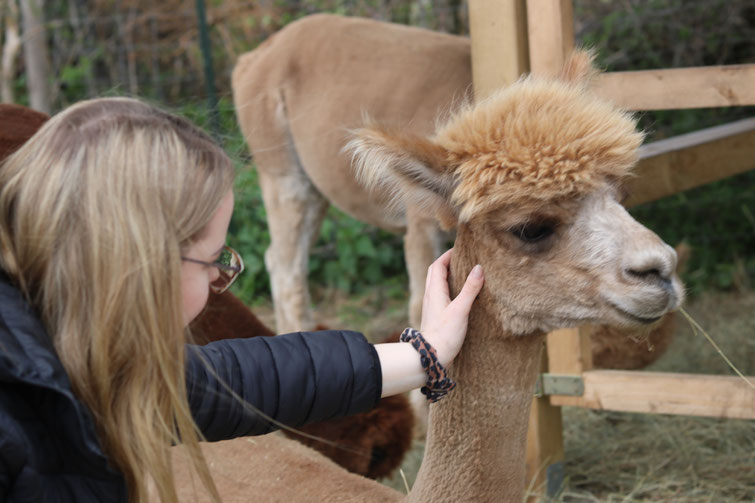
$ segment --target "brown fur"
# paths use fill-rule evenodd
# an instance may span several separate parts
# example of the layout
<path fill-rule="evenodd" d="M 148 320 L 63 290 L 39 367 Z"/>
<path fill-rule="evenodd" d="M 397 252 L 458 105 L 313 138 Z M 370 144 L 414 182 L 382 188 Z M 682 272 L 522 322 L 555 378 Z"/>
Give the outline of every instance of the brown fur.
<path fill-rule="evenodd" d="M 519 207 L 532 201 L 549 201 L 580 198 L 606 182 L 624 177 L 637 160 L 637 150 L 644 136 L 635 130 L 635 123 L 629 116 L 617 111 L 612 105 L 597 100 L 580 84 L 567 84 L 561 81 L 539 80 L 527 78 L 501 90 L 476 106 L 460 112 L 439 131 L 436 141 L 448 151 L 448 162 L 455 177 L 459 182 L 451 200 L 460 207 L 460 220 L 466 221 L 493 208 L 505 206 Z"/>
<path fill-rule="evenodd" d="M 218 340 L 256 337 L 261 336 L 272 336 L 276 334 L 266 326 L 252 313 L 253 312 L 228 290 L 220 295 L 210 293 L 206 307 L 192 323 L 190 329 L 193 342 L 203 345 Z"/>
<path fill-rule="evenodd" d="M 15 151 L 39 129 L 49 118 L 46 114 L 34 110 L 20 105 L 2 103 L 0 106 L 0 162 Z"/>
<path fill-rule="evenodd" d="M 353 416 L 321 423 L 315 423 L 298 428 L 302 432 L 335 442 L 336 446 L 330 445 L 286 431 L 286 435 L 321 452 L 341 466 L 354 473 L 360 474 L 369 478 L 378 479 L 391 475 L 401 463 L 412 442 L 413 415 L 409 408 L 406 396 L 398 395 L 382 399 L 379 406 L 371 411 Z"/>

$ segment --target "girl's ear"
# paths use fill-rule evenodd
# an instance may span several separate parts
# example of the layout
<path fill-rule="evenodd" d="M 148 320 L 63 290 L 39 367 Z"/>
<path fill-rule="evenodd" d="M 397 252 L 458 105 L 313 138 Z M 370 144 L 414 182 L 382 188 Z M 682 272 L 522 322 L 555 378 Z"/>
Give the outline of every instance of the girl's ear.
<path fill-rule="evenodd" d="M 450 203 L 451 195 L 457 184 L 453 175 L 447 171 L 447 150 L 425 137 L 393 130 L 374 124 L 352 132 L 352 139 L 344 149 L 352 154 L 352 166 L 356 173 L 357 180 L 369 189 L 382 186 L 390 193 L 394 204 L 415 205 L 426 209 L 436 217 L 443 227 L 447 229 L 455 226 L 457 219 L 457 211 Z"/>

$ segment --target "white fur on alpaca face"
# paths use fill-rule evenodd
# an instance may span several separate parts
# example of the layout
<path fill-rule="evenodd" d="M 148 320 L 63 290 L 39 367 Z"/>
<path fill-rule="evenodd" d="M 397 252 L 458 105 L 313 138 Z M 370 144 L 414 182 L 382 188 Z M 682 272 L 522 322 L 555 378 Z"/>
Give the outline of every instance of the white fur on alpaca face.
<path fill-rule="evenodd" d="M 583 241 L 585 250 L 583 261 L 585 265 L 593 267 L 600 279 L 599 296 L 605 319 L 624 326 L 635 326 L 654 322 L 667 312 L 678 308 L 683 299 L 683 289 L 676 273 L 677 258 L 675 250 L 665 243 L 654 233 L 634 220 L 622 205 L 617 202 L 609 190 L 587 198 L 571 231 L 573 241 Z"/>
<path fill-rule="evenodd" d="M 675 275 L 676 252 L 651 231 L 634 220 L 616 199 L 614 189 L 607 187 L 578 201 L 543 209 L 532 215 L 514 215 L 504 213 L 490 226 L 483 225 L 472 231 L 476 245 L 497 264 L 486 268 L 486 284 L 492 291 L 502 325 L 513 334 L 521 335 L 590 323 L 606 323 L 619 326 L 640 327 L 650 325 L 665 313 L 678 307 L 683 297 L 681 283 Z M 523 241 L 516 233 L 524 223 L 544 222 L 554 229 L 552 235 L 534 244 Z M 469 223 L 472 228 L 479 226 L 473 221 Z"/>

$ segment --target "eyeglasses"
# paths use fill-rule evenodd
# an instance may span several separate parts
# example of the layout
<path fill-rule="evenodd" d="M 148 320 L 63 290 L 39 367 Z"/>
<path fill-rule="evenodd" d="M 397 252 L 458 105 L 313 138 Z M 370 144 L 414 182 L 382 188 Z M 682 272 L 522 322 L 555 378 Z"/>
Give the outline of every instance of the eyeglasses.
<path fill-rule="evenodd" d="M 239 253 L 235 250 L 228 246 L 224 246 L 218 260 L 214 262 L 208 262 L 186 257 L 181 257 L 182 260 L 199 264 L 211 267 L 216 267 L 220 272 L 219 277 L 210 284 L 210 288 L 216 295 L 226 291 L 241 273 L 244 269 L 243 261 Z"/>

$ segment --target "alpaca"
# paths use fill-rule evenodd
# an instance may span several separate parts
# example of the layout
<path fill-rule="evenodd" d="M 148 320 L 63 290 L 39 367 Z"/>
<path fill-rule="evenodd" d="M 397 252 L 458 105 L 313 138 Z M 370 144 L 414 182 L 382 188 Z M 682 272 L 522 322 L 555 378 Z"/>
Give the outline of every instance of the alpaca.
<path fill-rule="evenodd" d="M 371 124 L 357 130 L 349 145 L 361 180 L 368 187 L 386 186 L 400 198 L 411 198 L 445 225 L 458 227 L 448 282 L 453 295 L 459 293 L 467 273 L 478 262 L 485 270 L 485 284 L 471 310 L 466 341 L 449 370 L 459 387 L 431 407 L 424 461 L 406 501 L 520 502 L 524 491 L 525 447 L 529 412 L 545 333 L 560 328 L 600 322 L 625 327 L 645 327 L 680 305 L 684 292 L 675 273 L 676 255 L 673 249 L 632 218 L 617 200 L 618 186 L 635 163 L 642 138 L 631 117 L 592 95 L 588 85 L 594 72 L 588 54 L 574 52 L 558 79 L 528 77 L 453 115 L 429 137 Z M 216 479 L 225 498 L 252 498 L 258 501 L 399 501 L 403 495 L 339 469 L 329 461 L 275 434 L 260 438 L 235 440 L 205 446 L 204 452 L 219 475 Z M 186 465 L 176 453 L 177 477 L 187 477 Z"/>
<path fill-rule="evenodd" d="M 415 135 L 428 135 L 438 117 L 446 113 L 450 104 L 472 100 L 470 45 L 467 38 L 365 19 L 315 14 L 286 26 L 256 49 L 240 57 L 233 71 L 232 86 L 239 123 L 256 162 L 272 241 L 265 259 L 271 282 L 278 331 L 311 330 L 315 325 L 309 306 L 310 300 L 307 284 L 308 256 L 329 203 L 362 221 L 405 236 L 404 249 L 409 279 L 409 325 L 419 327 L 426 272 L 430 263 L 440 254 L 447 234 L 411 200 L 395 200 L 380 186 L 371 192 L 357 182 L 344 148 L 348 129 L 359 126 L 364 112 L 380 123 L 398 126 Z M 653 329 L 653 351 L 629 338 L 620 330 L 598 327 L 593 338 L 593 360 L 595 367 L 638 368 L 654 361 L 671 342 L 674 324 L 669 318 Z M 393 201 L 393 211 L 389 211 L 387 201 Z"/>
<path fill-rule="evenodd" d="M 345 418 L 306 425 L 298 428 L 300 432 L 328 441 L 324 442 L 287 431 L 289 436 L 318 450 L 351 472 L 376 479 L 390 475 L 401 463 L 411 444 L 411 433 L 414 417 L 406 397 L 401 395 L 382 399 L 376 408 L 370 411 Z M 228 338 L 243 338 L 275 335 L 237 298 L 228 291 L 220 295 L 210 294 L 207 306 L 191 326 L 193 342 L 201 344 Z M 49 119 L 47 115 L 20 105 L 0 104 L 0 162 L 15 151 Z"/>
<path fill-rule="evenodd" d="M 20 105 L 2 103 L 0 106 L 0 162 L 15 151 L 39 129 L 49 118 L 46 114 Z"/>

